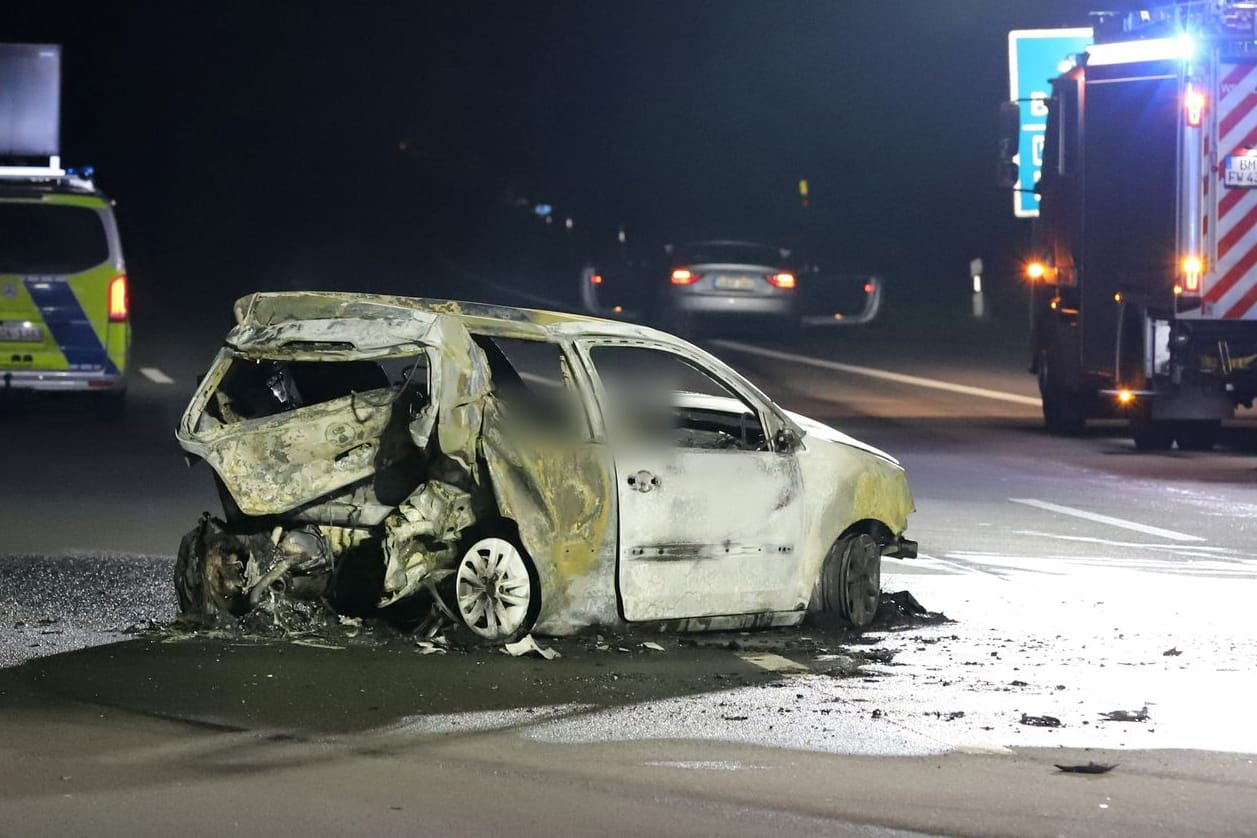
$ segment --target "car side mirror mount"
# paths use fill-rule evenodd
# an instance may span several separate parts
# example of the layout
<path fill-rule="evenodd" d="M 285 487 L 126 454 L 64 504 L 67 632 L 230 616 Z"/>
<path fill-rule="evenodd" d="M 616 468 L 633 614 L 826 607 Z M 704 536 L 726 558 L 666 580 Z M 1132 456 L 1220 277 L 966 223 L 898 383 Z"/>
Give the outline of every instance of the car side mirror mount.
<path fill-rule="evenodd" d="M 780 427 L 773 436 L 773 448 L 779 453 L 788 454 L 797 451 L 801 446 L 801 440 L 795 431 L 788 427 Z"/>

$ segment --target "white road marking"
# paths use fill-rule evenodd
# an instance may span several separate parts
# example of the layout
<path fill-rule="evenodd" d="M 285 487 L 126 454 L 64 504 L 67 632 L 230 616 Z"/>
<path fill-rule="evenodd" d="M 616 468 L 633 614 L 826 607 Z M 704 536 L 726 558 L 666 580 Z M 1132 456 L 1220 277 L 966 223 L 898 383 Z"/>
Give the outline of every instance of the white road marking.
<path fill-rule="evenodd" d="M 736 341 L 712 340 L 712 344 L 737 351 L 795 363 L 889 381 L 897 383 L 1035 407 L 1041 407 L 1041 399 L 1033 397 L 898 373 L 881 369 L 849 364 L 750 345 Z"/>
<path fill-rule="evenodd" d="M 1204 542 L 1205 538 L 1147 525 L 1135 522 L 1030 498 L 1009 498 L 1012 502 L 1095 522 L 1138 532 L 1157 537 L 1179 542 Z"/>
<path fill-rule="evenodd" d="M 884 556 L 882 560 L 883 570 L 891 573 L 900 572 L 905 573 L 922 572 L 938 574 L 961 574 L 978 575 L 1003 581 L 1004 577 L 986 570 L 961 562 L 920 554 L 914 559 L 899 559 L 894 557 Z"/>
<path fill-rule="evenodd" d="M 1011 748 L 996 743 L 975 741 L 976 742 L 960 742 L 952 743 L 954 748 L 957 752 L 962 754 L 985 755 L 1010 755 L 1014 753 Z"/>
<path fill-rule="evenodd" d="M 1257 561 L 1222 561 L 1211 559 L 1184 561 L 1171 558 L 1145 560 L 1117 558 L 1111 555 L 1092 555 L 1080 556 L 1064 554 L 1013 555 L 1000 553 L 982 553 L 958 551 L 947 555 L 958 562 L 965 562 L 990 568 L 989 573 L 999 575 L 1001 571 L 1019 571 L 1048 576 L 1067 577 L 1081 568 L 1090 573 L 1120 574 L 1131 573 L 1148 573 L 1217 578 L 1228 577 L 1243 579 L 1257 579 Z"/>
<path fill-rule="evenodd" d="M 1033 530 L 1015 530 L 1014 534 L 1040 538 L 1053 539 L 1072 542 L 1155 551 L 1170 552 L 1177 556 L 1190 556 L 1210 559 L 1219 558 L 1223 559 L 1248 560 L 1257 558 L 1254 554 L 1241 552 L 1232 548 L 1201 545 L 1188 548 L 1173 544 L 1122 541 L 1095 537 L 1057 534 Z"/>
<path fill-rule="evenodd" d="M 143 376 L 156 384 L 167 385 L 174 383 L 174 379 L 170 377 L 158 368 L 152 367 L 143 367 L 139 369 Z"/>
<path fill-rule="evenodd" d="M 740 652 L 735 655 L 746 662 L 765 670 L 773 672 L 809 672 L 809 668 L 795 661 L 773 653 L 762 653 Z"/>

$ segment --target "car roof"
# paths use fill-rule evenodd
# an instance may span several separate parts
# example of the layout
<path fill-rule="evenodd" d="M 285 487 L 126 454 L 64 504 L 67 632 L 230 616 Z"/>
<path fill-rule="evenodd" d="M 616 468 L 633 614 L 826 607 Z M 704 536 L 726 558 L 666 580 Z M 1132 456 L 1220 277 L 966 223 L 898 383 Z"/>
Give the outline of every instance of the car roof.
<path fill-rule="evenodd" d="M 665 332 L 641 325 L 569 313 L 485 303 L 362 293 L 306 291 L 288 292 L 259 292 L 240 298 L 234 306 L 236 322 L 242 325 L 265 326 L 283 322 L 337 318 L 394 319 L 418 313 L 451 317 L 459 321 L 471 333 L 492 336 L 527 338 L 550 341 L 583 337 L 615 337 L 645 339 L 671 344 L 686 345 L 683 341 Z"/>
<path fill-rule="evenodd" d="M 40 201 L 50 203 L 101 206 L 110 207 L 109 199 L 98 189 L 61 183 L 37 182 L 17 180 L 0 179 L 0 201 L 24 201 L 31 202 Z"/>

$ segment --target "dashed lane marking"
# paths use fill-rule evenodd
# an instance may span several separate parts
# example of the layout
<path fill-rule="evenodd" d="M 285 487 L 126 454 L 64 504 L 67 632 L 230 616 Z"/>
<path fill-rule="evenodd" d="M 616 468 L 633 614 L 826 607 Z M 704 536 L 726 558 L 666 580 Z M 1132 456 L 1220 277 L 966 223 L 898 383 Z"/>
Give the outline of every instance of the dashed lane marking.
<path fill-rule="evenodd" d="M 808 667 L 795 661 L 773 653 L 749 652 L 739 652 L 735 655 L 744 661 L 767 671 L 787 673 L 793 672 L 800 673 L 811 672 Z"/>
<path fill-rule="evenodd" d="M 139 372 L 145 377 L 156 384 L 165 385 L 174 384 L 174 379 L 164 373 L 161 369 L 154 367 L 142 367 Z"/>
<path fill-rule="evenodd" d="M 849 364 L 756 346 L 735 341 L 713 340 L 711 344 L 739 352 L 841 372 L 879 379 L 912 386 L 939 390 L 971 396 L 1029 406 L 1040 407 L 1042 402 L 1039 398 L 899 373 L 881 369 Z"/>
<path fill-rule="evenodd" d="M 1030 498 L 1009 498 L 1012 502 L 1090 521 L 1179 542 L 1204 542 L 1204 538 L 1114 517 Z"/>

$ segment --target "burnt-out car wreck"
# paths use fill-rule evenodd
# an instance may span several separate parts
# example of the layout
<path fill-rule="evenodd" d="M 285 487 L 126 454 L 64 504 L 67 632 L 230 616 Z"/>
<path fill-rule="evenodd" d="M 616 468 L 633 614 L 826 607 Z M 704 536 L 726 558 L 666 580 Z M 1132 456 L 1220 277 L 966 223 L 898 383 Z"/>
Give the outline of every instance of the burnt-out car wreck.
<path fill-rule="evenodd" d="M 222 518 L 205 517 L 181 542 L 175 577 L 181 620 L 192 625 L 219 626 L 284 607 L 315 608 L 350 616 L 387 615 L 433 599 L 483 639 L 502 642 L 529 633 L 568 634 L 587 626 L 641 624 L 657 628 L 710 629 L 799 624 L 809 613 L 828 613 L 861 627 L 871 620 L 878 603 L 882 555 L 915 556 L 915 544 L 903 536 L 913 504 L 903 470 L 893 458 L 823 425 L 782 409 L 726 364 L 687 342 L 653 329 L 591 318 L 495 306 L 356 294 L 294 292 L 252 294 L 235 304 L 236 323 L 181 418 L 176 439 L 189 456 L 211 467 L 224 505 Z"/>

